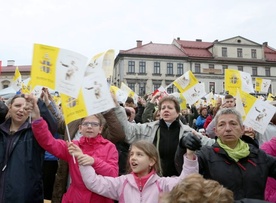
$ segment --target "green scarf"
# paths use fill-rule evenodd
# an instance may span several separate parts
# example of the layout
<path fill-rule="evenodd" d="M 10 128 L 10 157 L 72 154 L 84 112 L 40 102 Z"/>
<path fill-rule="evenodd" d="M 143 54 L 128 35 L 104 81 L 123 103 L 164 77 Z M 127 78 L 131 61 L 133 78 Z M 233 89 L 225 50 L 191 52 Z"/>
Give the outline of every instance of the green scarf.
<path fill-rule="evenodd" d="M 247 157 L 250 153 L 249 149 L 249 145 L 240 139 L 239 140 L 237 146 L 233 149 L 222 143 L 220 139 L 217 139 L 217 142 L 221 148 L 222 148 L 226 151 L 229 156 L 237 162 L 242 158 Z"/>

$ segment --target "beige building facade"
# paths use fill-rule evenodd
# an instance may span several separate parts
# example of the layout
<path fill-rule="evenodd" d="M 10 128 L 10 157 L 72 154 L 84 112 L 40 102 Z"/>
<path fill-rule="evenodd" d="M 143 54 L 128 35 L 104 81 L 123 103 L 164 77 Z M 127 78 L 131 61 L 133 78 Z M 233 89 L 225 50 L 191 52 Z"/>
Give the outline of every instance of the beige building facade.
<path fill-rule="evenodd" d="M 151 42 L 143 45 L 141 40 L 137 40 L 137 46 L 128 50 L 120 51 L 115 60 L 113 79 L 113 84 L 119 86 L 121 82 L 125 83 L 139 95 L 149 94 L 161 86 L 168 87 L 167 91 L 170 93 L 177 91 L 176 87 L 170 85 L 173 81 L 187 71 L 191 70 L 199 81 L 205 84 L 206 92 L 225 93 L 224 86 L 224 75 L 225 69 L 234 69 L 250 73 L 254 84 L 255 84 L 255 78 L 258 77 L 271 80 L 271 84 L 269 92 L 275 95 L 276 91 L 276 50 L 268 46 L 267 42 L 260 44 L 240 36 L 220 41 L 216 40 L 213 42 L 204 42 L 199 39 L 193 41 L 181 40 L 180 38 L 174 39 L 171 44 L 157 44 Z"/>

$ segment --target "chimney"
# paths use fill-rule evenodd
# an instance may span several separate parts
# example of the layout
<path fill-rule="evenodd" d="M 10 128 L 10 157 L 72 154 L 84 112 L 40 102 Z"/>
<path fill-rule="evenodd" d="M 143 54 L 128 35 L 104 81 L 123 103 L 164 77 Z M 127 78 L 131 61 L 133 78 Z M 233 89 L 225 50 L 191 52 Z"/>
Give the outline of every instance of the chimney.
<path fill-rule="evenodd" d="M 263 46 L 268 46 L 268 42 L 263 42 Z"/>
<path fill-rule="evenodd" d="M 197 42 L 202 42 L 202 39 L 196 39 Z"/>
<path fill-rule="evenodd" d="M 180 37 L 177 37 L 177 40 L 180 40 Z"/>
<path fill-rule="evenodd" d="M 15 60 L 7 60 L 7 66 L 14 66 L 15 62 Z"/>
<path fill-rule="evenodd" d="M 137 48 L 140 48 L 142 45 L 142 40 L 136 40 L 137 44 Z"/>

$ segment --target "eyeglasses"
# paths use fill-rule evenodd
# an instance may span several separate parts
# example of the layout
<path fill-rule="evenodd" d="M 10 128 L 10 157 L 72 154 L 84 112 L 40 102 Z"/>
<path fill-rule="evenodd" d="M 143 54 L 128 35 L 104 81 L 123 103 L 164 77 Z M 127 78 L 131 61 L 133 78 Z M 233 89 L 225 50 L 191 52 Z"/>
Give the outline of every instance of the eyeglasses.
<path fill-rule="evenodd" d="M 100 124 L 96 122 L 85 122 L 80 125 L 87 127 L 91 126 L 92 127 L 96 127 L 100 126 Z"/>

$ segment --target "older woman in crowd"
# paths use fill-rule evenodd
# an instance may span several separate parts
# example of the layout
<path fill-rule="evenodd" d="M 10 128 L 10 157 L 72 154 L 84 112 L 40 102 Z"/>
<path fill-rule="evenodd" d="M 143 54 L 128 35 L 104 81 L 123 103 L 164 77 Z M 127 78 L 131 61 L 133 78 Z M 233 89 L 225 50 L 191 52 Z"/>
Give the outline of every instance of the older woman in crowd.
<path fill-rule="evenodd" d="M 267 178 L 270 177 L 276 178 L 276 158 L 268 155 L 257 147 L 254 142 L 254 140 L 247 136 L 243 137 L 244 131 L 244 127 L 242 122 L 242 118 L 239 112 L 233 108 L 224 108 L 219 111 L 214 119 L 215 125 L 215 132 L 218 138 L 212 146 L 203 146 L 197 153 L 199 164 L 199 171 L 203 176 L 205 178 L 215 180 L 227 188 L 233 191 L 235 200 L 246 198 L 264 200 L 264 194 Z M 201 143 L 200 139 L 193 135 L 189 134 L 182 139 L 180 143 L 180 147 L 177 153 L 176 160 L 176 164 L 178 167 L 181 163 L 180 156 L 185 152 L 185 148 L 192 149 L 192 150 L 200 148 Z"/>

